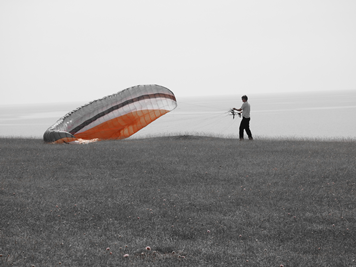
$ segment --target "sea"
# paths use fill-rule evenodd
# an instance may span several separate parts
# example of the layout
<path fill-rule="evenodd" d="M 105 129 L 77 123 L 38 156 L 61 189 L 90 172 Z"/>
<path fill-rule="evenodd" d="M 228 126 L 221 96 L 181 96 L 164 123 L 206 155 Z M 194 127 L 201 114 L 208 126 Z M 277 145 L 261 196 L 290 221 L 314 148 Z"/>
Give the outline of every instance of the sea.
<path fill-rule="evenodd" d="M 251 115 L 250 128 L 255 139 L 309 139 L 332 140 L 356 140 L 356 90 L 339 91 L 266 94 L 254 94 L 248 95 L 251 108 Z M 241 120 L 238 116 L 234 116 L 228 111 L 233 107 L 240 108 L 242 104 L 241 95 L 182 97 L 176 96 L 178 105 L 176 109 L 158 119 L 129 138 L 146 138 L 160 136 L 191 135 L 214 136 L 224 138 L 238 138 L 239 125 Z M 67 102 L 65 103 L 51 103 L 4 105 L 0 105 L 0 137 L 10 137 L 35 138 L 42 139 L 45 131 L 59 119 L 87 102 Z"/>

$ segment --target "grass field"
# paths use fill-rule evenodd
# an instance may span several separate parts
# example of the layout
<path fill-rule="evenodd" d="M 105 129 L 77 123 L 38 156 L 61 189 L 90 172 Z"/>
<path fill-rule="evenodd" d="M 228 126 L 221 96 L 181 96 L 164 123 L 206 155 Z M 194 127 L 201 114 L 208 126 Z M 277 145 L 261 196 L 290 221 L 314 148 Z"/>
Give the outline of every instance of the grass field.
<path fill-rule="evenodd" d="M 356 141 L 260 140 L 240 142 L 236 140 L 210 137 L 178 136 L 117 141 L 106 141 L 85 145 L 58 145 L 44 144 L 40 139 L 0 138 L 0 266 L 282 266 L 356 266 Z"/>

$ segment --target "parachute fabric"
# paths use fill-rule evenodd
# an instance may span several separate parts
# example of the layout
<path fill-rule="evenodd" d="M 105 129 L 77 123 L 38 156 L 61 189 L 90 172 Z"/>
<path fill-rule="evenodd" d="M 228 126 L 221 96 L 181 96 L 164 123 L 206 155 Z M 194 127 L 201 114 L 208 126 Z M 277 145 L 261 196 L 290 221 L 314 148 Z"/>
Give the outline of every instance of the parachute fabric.
<path fill-rule="evenodd" d="M 63 143 L 67 143 L 84 139 L 89 140 L 96 139 L 100 140 L 117 139 L 123 139 L 129 137 L 155 120 L 167 113 L 175 109 L 177 105 L 176 99 L 172 91 L 162 86 L 156 85 L 138 85 L 124 90 L 117 93 L 92 102 L 76 109 L 58 120 L 55 124 L 48 128 L 44 134 L 43 138 L 45 142 Z"/>

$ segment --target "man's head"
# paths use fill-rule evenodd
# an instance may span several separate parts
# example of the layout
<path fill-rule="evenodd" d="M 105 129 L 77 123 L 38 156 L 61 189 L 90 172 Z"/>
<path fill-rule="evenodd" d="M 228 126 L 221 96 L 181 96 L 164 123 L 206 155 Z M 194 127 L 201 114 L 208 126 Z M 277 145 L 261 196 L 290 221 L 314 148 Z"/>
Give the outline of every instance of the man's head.
<path fill-rule="evenodd" d="M 248 97 L 245 95 L 242 96 L 242 101 L 245 102 L 248 100 Z"/>

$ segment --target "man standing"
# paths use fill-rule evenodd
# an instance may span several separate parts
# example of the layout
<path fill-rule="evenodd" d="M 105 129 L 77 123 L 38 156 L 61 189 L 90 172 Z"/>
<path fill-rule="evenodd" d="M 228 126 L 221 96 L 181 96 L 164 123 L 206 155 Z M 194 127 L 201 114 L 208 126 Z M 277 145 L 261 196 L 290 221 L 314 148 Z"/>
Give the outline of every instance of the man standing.
<path fill-rule="evenodd" d="M 249 138 L 249 140 L 253 140 L 252 134 L 249 127 L 250 119 L 250 105 L 247 100 L 248 100 L 248 98 L 245 94 L 243 97 L 242 95 L 242 101 L 243 103 L 240 109 L 233 108 L 233 110 L 242 111 L 242 119 L 240 125 L 239 132 L 239 136 L 240 140 L 243 140 L 244 138 L 244 130 L 245 130 Z"/>

